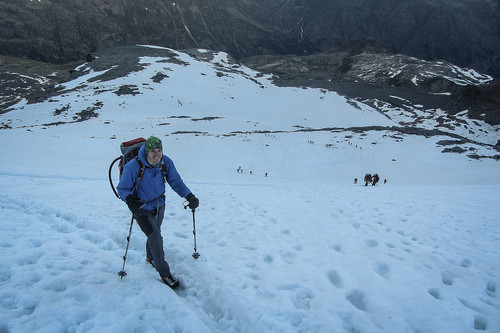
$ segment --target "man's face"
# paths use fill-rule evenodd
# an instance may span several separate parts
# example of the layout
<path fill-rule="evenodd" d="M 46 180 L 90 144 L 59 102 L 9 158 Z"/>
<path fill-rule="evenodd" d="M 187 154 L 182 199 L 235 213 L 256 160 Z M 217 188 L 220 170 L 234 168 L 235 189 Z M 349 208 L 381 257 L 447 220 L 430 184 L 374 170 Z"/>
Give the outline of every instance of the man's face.
<path fill-rule="evenodd" d="M 158 164 L 161 160 L 163 155 L 162 149 L 154 149 L 150 151 L 149 151 L 147 155 L 147 160 L 149 164 L 154 165 Z"/>

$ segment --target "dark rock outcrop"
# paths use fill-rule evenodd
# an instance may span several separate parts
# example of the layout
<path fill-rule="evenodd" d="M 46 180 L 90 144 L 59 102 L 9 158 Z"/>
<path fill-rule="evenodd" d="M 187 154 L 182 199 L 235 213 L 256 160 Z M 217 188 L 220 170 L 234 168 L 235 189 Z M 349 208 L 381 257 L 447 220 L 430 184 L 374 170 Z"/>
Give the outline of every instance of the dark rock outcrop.
<path fill-rule="evenodd" d="M 25 99 L 29 102 L 41 102 L 58 92 L 57 85 L 72 79 L 75 67 L 83 62 L 75 62 L 62 65 L 53 64 L 37 61 L 4 56 L 0 56 L 0 113 L 4 112 L 11 106 Z"/>

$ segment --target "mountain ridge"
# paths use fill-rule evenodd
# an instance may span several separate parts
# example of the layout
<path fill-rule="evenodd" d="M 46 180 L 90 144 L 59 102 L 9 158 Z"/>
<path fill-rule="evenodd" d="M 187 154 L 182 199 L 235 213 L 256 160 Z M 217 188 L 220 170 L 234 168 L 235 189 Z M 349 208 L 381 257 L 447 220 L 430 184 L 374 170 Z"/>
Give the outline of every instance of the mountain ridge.
<path fill-rule="evenodd" d="M 0 48 L 1 54 L 56 63 L 64 63 L 84 59 L 86 54 L 117 45 L 138 44 L 158 45 L 176 49 L 199 48 L 225 51 L 237 59 L 258 55 L 272 54 L 279 55 L 291 54 L 298 55 L 321 53 L 352 40 L 368 37 L 378 40 L 392 53 L 399 53 L 427 60 L 446 60 L 462 67 L 469 67 L 496 77 L 500 75 L 500 9 L 496 1 L 465 0 L 458 2 L 446 0 L 431 0 L 423 2 L 385 0 L 374 2 L 370 0 L 353 1 L 341 0 L 330 1 L 318 0 L 246 0 L 235 2 L 227 0 L 189 0 L 178 2 L 131 0 L 112 0 L 105 3 L 95 1 L 69 0 L 61 2 L 20 0 L 0 2 Z"/>

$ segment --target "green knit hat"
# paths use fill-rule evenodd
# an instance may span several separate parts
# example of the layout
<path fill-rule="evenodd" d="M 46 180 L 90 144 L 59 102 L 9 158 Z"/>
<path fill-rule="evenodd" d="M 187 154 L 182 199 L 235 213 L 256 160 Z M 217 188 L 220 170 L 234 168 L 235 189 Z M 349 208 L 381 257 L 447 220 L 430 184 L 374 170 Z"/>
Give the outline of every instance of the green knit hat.
<path fill-rule="evenodd" d="M 152 136 L 148 138 L 145 143 L 145 153 L 147 154 L 154 149 L 162 149 L 162 143 L 160 139 L 156 137 Z"/>

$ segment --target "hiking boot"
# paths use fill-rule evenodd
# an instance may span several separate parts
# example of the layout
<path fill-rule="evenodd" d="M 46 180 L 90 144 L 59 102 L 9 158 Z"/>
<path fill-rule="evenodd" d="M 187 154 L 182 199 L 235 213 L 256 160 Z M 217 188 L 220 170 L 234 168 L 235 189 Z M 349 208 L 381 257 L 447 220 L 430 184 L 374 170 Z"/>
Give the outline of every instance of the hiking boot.
<path fill-rule="evenodd" d="M 168 276 L 161 276 L 161 280 L 172 289 L 176 289 L 179 285 L 179 283 L 176 277 L 171 274 Z"/>

